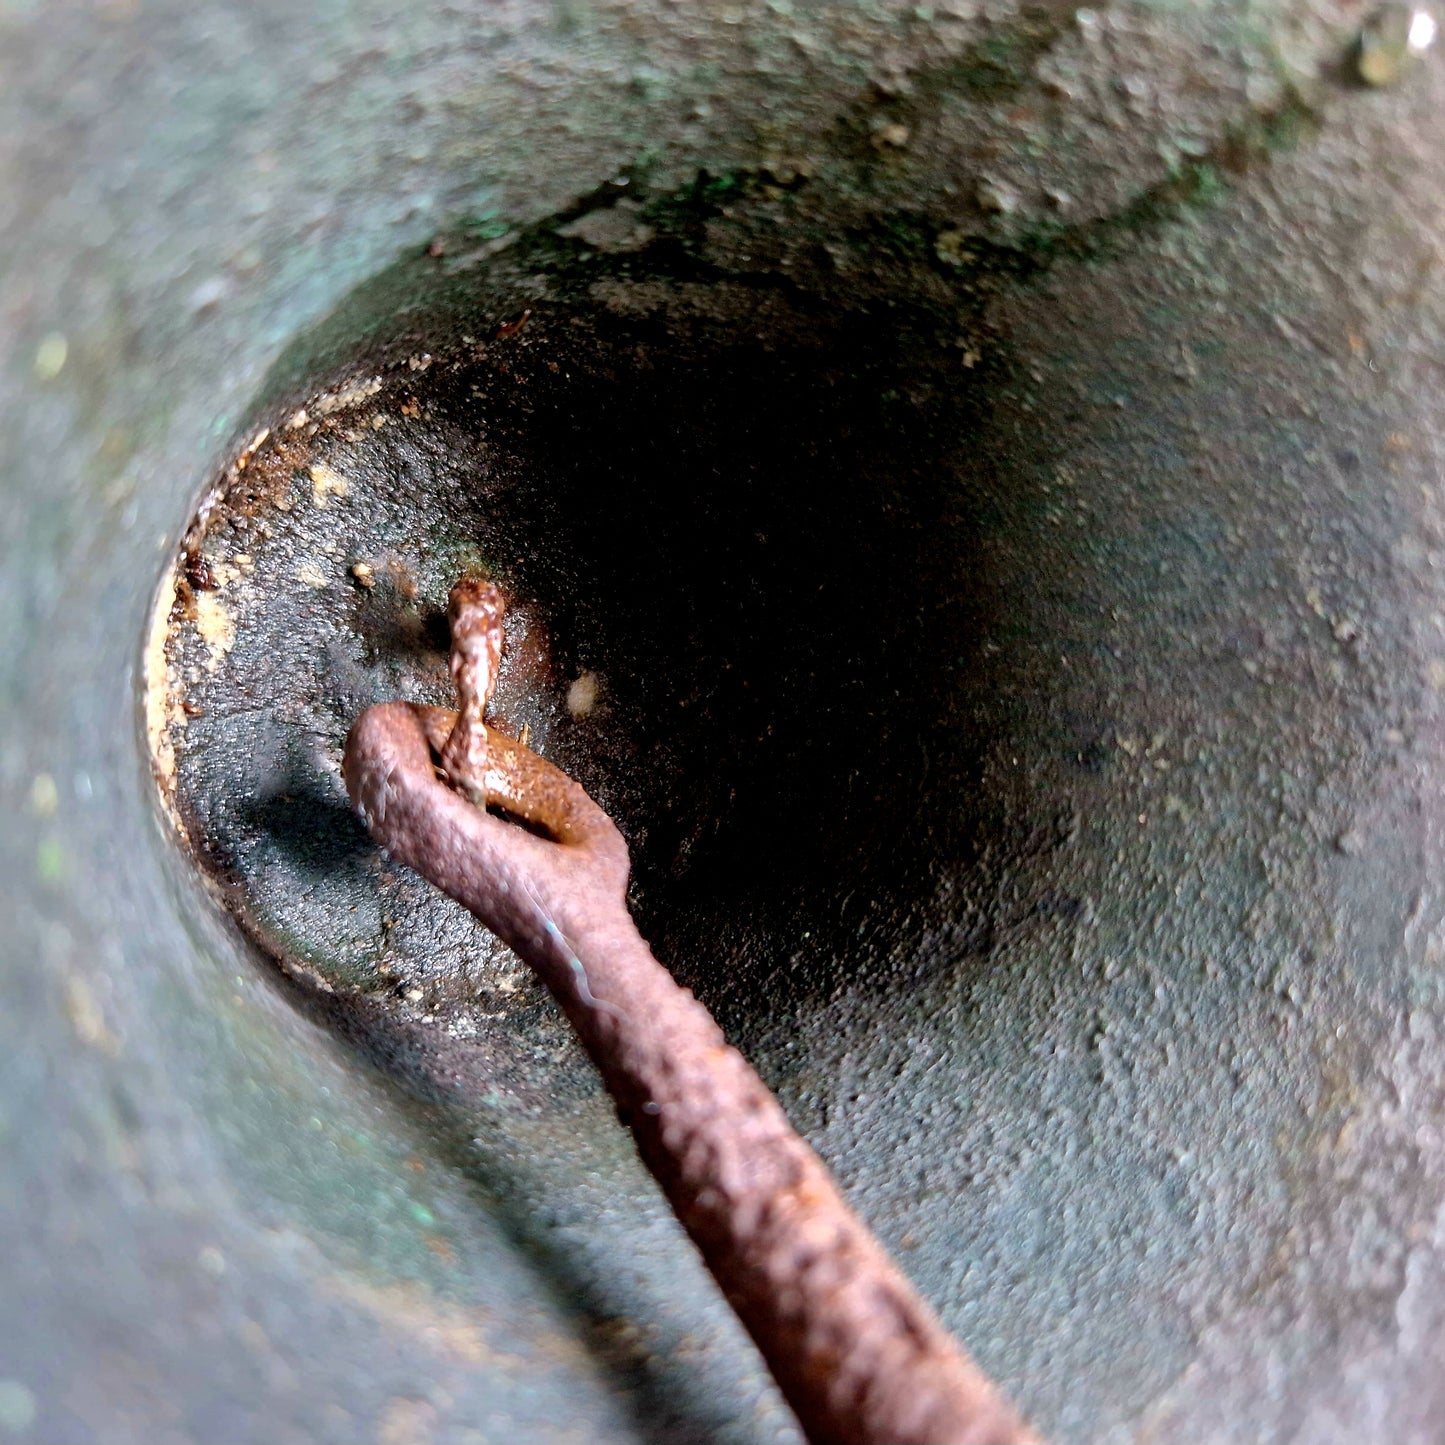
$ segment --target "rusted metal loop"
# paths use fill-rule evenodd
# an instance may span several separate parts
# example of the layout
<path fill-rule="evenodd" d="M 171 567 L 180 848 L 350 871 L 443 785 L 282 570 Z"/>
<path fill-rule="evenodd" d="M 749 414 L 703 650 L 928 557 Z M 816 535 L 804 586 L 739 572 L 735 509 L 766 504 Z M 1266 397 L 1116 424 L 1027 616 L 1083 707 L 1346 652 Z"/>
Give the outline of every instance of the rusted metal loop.
<path fill-rule="evenodd" d="M 610 819 L 571 778 L 531 751 L 491 729 L 486 780 L 496 805 L 550 834 L 546 838 L 487 812 L 441 778 L 433 760 L 456 715 L 451 710 L 394 702 L 369 709 L 352 728 L 343 757 L 343 775 L 361 817 L 395 857 L 470 905 L 478 879 L 486 880 L 486 923 L 521 955 L 545 937 L 548 918 L 562 929 L 579 926 L 576 903 L 583 898 L 593 910 L 600 904 L 624 911 L 629 862 L 626 844 Z"/>
<path fill-rule="evenodd" d="M 482 776 L 485 796 L 481 804 L 522 822 L 548 840 L 563 847 L 586 849 L 617 833 L 610 818 L 571 777 L 521 743 L 491 726 L 486 728 L 486 759 Z M 456 735 L 458 712 L 449 709 L 412 703 L 444 780 L 447 776 L 447 742 Z"/>
<path fill-rule="evenodd" d="M 559 1001 L 636 1138 L 640 1153 L 763 1356 L 811 1441 L 845 1445 L 1010 1445 L 1036 1438 L 948 1333 L 837 1190 L 823 1163 L 790 1125 L 776 1100 L 699 1002 L 654 959 L 626 911 L 627 848 L 615 825 L 579 785 L 525 747 L 484 726 L 483 715 L 501 654 L 501 598 L 490 584 L 470 582 L 453 591 L 452 606 L 458 711 L 392 703 L 371 708 L 352 726 L 342 768 L 352 798 L 373 833 L 394 855 L 463 904 L 529 963 Z M 486 811 L 490 804 L 547 833 L 545 837 Z"/>

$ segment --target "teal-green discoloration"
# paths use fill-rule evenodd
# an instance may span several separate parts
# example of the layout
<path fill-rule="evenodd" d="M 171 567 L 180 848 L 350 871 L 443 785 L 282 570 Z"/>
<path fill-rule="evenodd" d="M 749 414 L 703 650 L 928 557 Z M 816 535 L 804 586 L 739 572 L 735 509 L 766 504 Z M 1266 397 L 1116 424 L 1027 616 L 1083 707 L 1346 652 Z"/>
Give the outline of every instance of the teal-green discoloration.
<path fill-rule="evenodd" d="M 14 817 L 38 768 L 53 772 L 66 799 L 64 884 L 37 888 L 34 829 L 2 829 L 6 1177 L 47 1207 L 2 1212 L 7 1373 L 33 1394 L 45 1438 L 115 1435 L 117 1398 L 100 1365 L 159 1385 L 137 1397 L 134 1431 L 310 1438 L 379 1437 L 397 1378 L 434 1388 L 435 1434 L 485 1428 L 495 1440 L 742 1441 L 785 1430 L 740 1342 L 574 1064 L 541 1044 L 517 1066 L 552 1091 L 547 1101 L 428 1063 L 435 1033 L 393 1031 L 277 979 L 225 928 L 156 832 L 134 726 L 134 664 L 153 585 L 192 503 L 258 408 L 294 398 L 354 359 L 380 320 L 435 297 L 448 268 L 418 254 L 456 216 L 535 227 L 645 153 L 650 196 L 800 158 L 812 178 L 774 203 L 764 182 L 720 201 L 758 207 L 746 247 L 720 260 L 704 216 L 679 218 L 680 282 L 748 288 L 756 314 L 781 239 L 839 252 L 825 298 L 851 306 L 877 217 L 906 217 L 889 256 L 924 292 L 839 350 L 845 377 L 908 341 L 920 310 L 968 342 L 919 385 L 954 388 L 979 331 L 990 368 L 962 437 L 997 483 L 967 491 L 901 476 L 889 502 L 936 539 L 976 524 L 988 545 L 958 553 L 998 612 L 960 610 L 940 586 L 895 646 L 966 659 L 932 713 L 909 675 L 841 705 L 855 730 L 882 705 L 890 779 L 928 778 L 931 811 L 957 821 L 957 851 L 914 872 L 915 889 L 825 900 L 849 934 L 799 951 L 741 909 L 678 957 L 725 998 L 735 1032 L 787 1094 L 926 1289 L 1059 1439 L 1296 1433 L 1326 1419 L 1362 1438 L 1407 1438 L 1433 1400 L 1436 1173 L 1437 1007 L 1408 991 L 1438 922 L 1432 699 L 1399 680 L 1424 676 L 1435 596 L 1435 419 L 1416 359 L 1441 352 L 1421 218 L 1439 213 L 1437 77 L 1368 97 L 1256 173 L 1217 154 L 1165 164 L 1180 131 L 1146 116 L 1129 122 L 1141 145 L 1102 162 L 1105 132 L 1042 131 L 1028 142 L 1012 231 L 967 209 L 982 163 L 1013 163 L 1020 87 L 993 104 L 961 82 L 929 104 L 900 155 L 857 154 L 878 82 L 955 63 L 996 33 L 897 7 L 825 3 L 750 12 L 746 55 L 720 6 L 599 9 L 162 4 L 85 14 L 9 8 L 0 100 L 17 201 L 0 219 L 0 310 L 17 321 L 3 343 L 0 788 Z M 1129 62 L 1197 112 L 1208 142 L 1235 125 L 1262 23 L 1323 65 L 1341 38 L 1315 8 L 1124 6 Z M 448 1300 L 494 1349 L 451 1355 L 406 1299 L 438 1278 L 414 1202 L 446 1224 Z M 122 1054 L 82 1045 L 47 971 L 54 955 L 85 966 Z M 1297 561 L 1316 569 L 1367 626 L 1353 644 L 1299 611 Z M 951 224 L 984 241 L 974 273 L 932 267 L 933 238 Z M 615 1367 L 594 1320 L 632 1322 L 656 1353 Z M 1116 55 L 1080 51 L 1075 116 L 1111 85 Z M 1045 224 L 1034 180 L 1056 159 L 1076 209 Z M 796 955 L 777 987 L 727 993 L 739 965 Z M 47 333 L 67 336 L 65 366 L 42 384 L 33 360 Z M 1340 855 L 1329 840 L 1375 809 L 1361 853 Z M 950 792 L 960 737 L 977 740 L 977 768 Z M 645 95 L 627 83 L 640 59 L 670 79 Z M 115 1320 L 154 1320 L 116 1358 Z M 678 869 L 712 845 L 707 832 L 678 839 Z M 1377 370 L 1337 342 L 1362 324 Z M 71 778 L 85 771 L 95 794 L 71 812 Z M 1174 377 L 1181 342 L 1194 348 L 1199 375 Z M 220 1278 L 195 1268 L 202 1247 L 228 1261 Z M 986 330 L 967 288 L 984 280 Z"/>

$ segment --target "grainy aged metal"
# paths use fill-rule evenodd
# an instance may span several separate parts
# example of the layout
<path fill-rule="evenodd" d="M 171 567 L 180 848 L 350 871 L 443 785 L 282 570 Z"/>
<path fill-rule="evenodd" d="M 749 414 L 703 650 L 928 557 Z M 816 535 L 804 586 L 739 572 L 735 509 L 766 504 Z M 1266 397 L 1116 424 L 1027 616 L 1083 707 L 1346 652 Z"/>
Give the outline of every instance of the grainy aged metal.
<path fill-rule="evenodd" d="M 504 948 L 378 852 L 348 811 L 339 765 L 348 722 L 379 699 L 446 700 L 445 589 L 484 560 L 517 598 L 497 706 L 615 816 L 635 860 L 631 900 L 643 932 L 736 1041 L 929 1303 L 1047 1438 L 1430 1441 L 1442 1409 L 1442 826 L 1441 213 L 1445 87 L 1438 42 L 1362 85 L 1368 7 L 564 3 L 327 9 L 164 1 L 0 16 L 0 537 L 3 980 L 0 1427 L 16 1438 L 737 1442 L 798 1437 L 774 1387 L 626 1141 L 555 1009 Z"/>

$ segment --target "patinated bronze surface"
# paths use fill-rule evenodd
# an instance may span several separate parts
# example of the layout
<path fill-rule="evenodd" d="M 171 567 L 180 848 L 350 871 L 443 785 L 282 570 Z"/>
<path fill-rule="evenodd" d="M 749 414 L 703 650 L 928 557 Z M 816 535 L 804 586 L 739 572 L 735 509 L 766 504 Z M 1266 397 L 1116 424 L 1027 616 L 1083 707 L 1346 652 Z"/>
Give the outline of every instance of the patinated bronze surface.
<path fill-rule="evenodd" d="M 445 590 L 480 550 L 516 598 L 497 706 L 605 806 L 629 840 L 642 931 L 738 1044 L 950 1329 L 1050 1439 L 1434 1440 L 1441 1415 L 1445 831 L 1440 219 L 1445 182 L 1439 45 L 1387 87 L 1357 83 L 1362 7 L 626 4 L 327 8 L 166 1 L 7 10 L 0 47 L 0 350 L 0 636 L 4 1121 L 2 1423 L 30 1438 L 741 1442 L 797 1436 L 754 1352 L 642 1167 L 558 1009 L 502 947 L 464 967 L 481 926 L 385 859 L 350 812 L 338 767 L 346 726 L 376 700 L 446 701 Z M 200 503 L 236 471 L 269 490 L 212 508 L 195 556 L 181 550 Z M 182 838 L 153 785 L 166 741 L 193 806 Z M 442 361 L 472 404 L 426 412 Z M 375 404 L 337 389 L 383 379 Z"/>

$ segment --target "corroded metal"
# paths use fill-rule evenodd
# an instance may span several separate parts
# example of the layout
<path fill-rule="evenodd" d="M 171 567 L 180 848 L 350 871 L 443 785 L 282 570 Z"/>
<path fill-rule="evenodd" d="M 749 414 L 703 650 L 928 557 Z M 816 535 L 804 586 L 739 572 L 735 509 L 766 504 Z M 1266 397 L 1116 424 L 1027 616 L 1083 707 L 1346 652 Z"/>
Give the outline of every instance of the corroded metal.
<path fill-rule="evenodd" d="M 393 703 L 369 708 L 350 731 L 343 768 L 350 795 L 378 842 L 475 914 L 531 966 L 559 1001 L 636 1139 L 639 1151 L 764 1357 L 808 1436 L 817 1445 L 1010 1445 L 1035 1439 L 947 1332 L 841 1195 L 817 1155 L 790 1125 L 777 1101 L 691 992 L 678 986 L 637 932 L 626 907 L 627 848 L 611 820 L 576 784 L 528 748 L 506 740 L 482 721 L 502 650 L 502 595 L 492 584 L 463 581 L 453 588 L 449 608 L 458 712 Z M 544 837 L 487 814 L 489 802 L 527 819 Z"/>
<path fill-rule="evenodd" d="M 5 1126 L 1 1420 L 21 1438 L 465 1439 L 670 1445 L 792 1437 L 769 1384 L 528 971 L 372 974 L 472 921 L 456 905 L 411 906 L 348 808 L 336 767 L 346 722 L 375 697 L 445 697 L 445 657 L 425 653 L 456 559 L 418 536 L 415 604 L 377 566 L 371 580 L 318 524 L 269 510 L 278 585 L 216 570 L 262 552 L 220 516 L 190 574 L 185 656 L 166 655 L 177 541 L 212 483 L 338 380 L 386 372 L 395 445 L 374 459 L 369 509 L 397 531 L 421 461 L 584 458 L 590 490 L 554 467 L 557 505 L 487 533 L 480 499 L 452 528 L 491 543 L 562 638 L 588 616 L 555 580 L 557 526 L 622 601 L 638 568 L 669 604 L 558 663 L 557 708 L 580 667 L 600 675 L 596 754 L 562 709 L 568 765 L 628 831 L 643 931 L 739 1042 L 931 1301 L 1053 1439 L 1435 1439 L 1442 1411 L 1445 956 L 1440 358 L 1444 79 L 1438 44 L 1389 87 L 1341 84 L 1365 7 L 1307 0 L 1275 6 L 535 3 L 305 10 L 281 1 L 121 4 L 8 9 L 0 51 L 3 167 L 0 647 Z M 499 345 L 537 349 L 498 425 L 446 447 L 403 407 L 417 349 L 482 340 L 530 306 L 528 325 Z M 256 880 L 293 905 L 262 951 L 214 906 L 237 831 L 190 829 L 208 880 L 154 809 L 148 764 L 182 739 L 215 820 L 248 824 Z M 593 372 L 565 336 L 579 305 L 543 255 L 476 300 L 534 227 L 596 274 L 583 298 L 632 332 Z M 742 909 L 727 862 L 767 846 Z M 153 740 L 134 727 L 147 634 Z M 777 318 L 791 305 L 816 327 L 811 354 Z M 828 888 L 801 865 L 831 849 Z"/>

